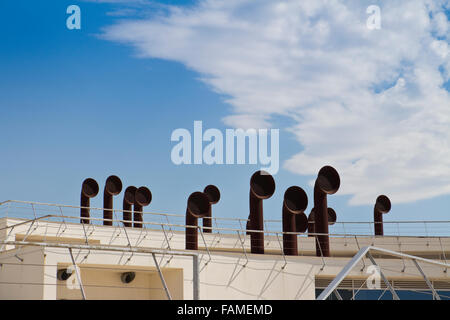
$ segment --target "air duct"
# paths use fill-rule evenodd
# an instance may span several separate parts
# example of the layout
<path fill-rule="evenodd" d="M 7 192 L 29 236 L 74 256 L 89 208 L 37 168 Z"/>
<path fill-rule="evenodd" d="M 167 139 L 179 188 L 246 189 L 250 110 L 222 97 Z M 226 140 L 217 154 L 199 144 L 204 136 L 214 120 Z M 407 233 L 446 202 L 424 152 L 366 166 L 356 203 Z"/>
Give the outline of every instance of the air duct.
<path fill-rule="evenodd" d="M 123 222 L 125 227 L 132 227 L 132 223 L 133 219 L 132 214 L 132 207 L 135 203 L 135 196 L 137 189 L 137 188 L 133 186 L 128 186 L 130 187 L 127 187 L 124 193 L 123 206 L 123 218 L 124 222 Z"/>
<path fill-rule="evenodd" d="M 217 203 L 220 199 L 220 192 L 218 188 L 216 186 L 212 185 L 207 185 L 209 186 L 205 187 L 204 192 L 207 196 L 211 205 L 208 213 L 203 219 L 203 232 L 206 233 L 212 233 L 212 205 Z"/>
<path fill-rule="evenodd" d="M 320 234 L 315 237 L 317 238 L 316 245 L 316 255 L 321 256 L 322 255 L 326 257 L 330 256 L 329 243 L 328 218 L 327 195 L 336 193 L 338 191 L 340 184 L 340 178 L 338 173 L 332 166 L 325 166 L 319 171 L 314 188 L 314 209 L 315 233 Z"/>
<path fill-rule="evenodd" d="M 313 208 L 311 211 L 310 215 L 308 217 L 308 237 L 314 237 L 315 229 L 314 213 L 315 209 Z M 334 225 L 336 222 L 337 218 L 335 210 L 331 208 L 327 208 L 328 212 L 328 224 L 330 225 Z"/>
<path fill-rule="evenodd" d="M 119 177 L 113 175 L 108 177 L 105 184 L 104 193 L 104 203 L 103 220 L 104 218 L 103 224 L 105 225 L 112 226 L 113 212 L 113 196 L 120 194 L 122 187 L 122 183 Z"/>
<path fill-rule="evenodd" d="M 387 196 L 383 195 L 381 195 L 376 199 L 376 203 L 374 207 L 374 223 L 375 235 L 378 236 L 382 236 L 384 235 L 383 226 L 383 221 L 382 214 L 388 213 L 389 212 L 391 208 L 391 204 L 390 200 Z"/>
<path fill-rule="evenodd" d="M 89 224 L 90 222 L 90 208 L 89 210 L 90 204 L 90 198 L 94 197 L 98 194 L 99 190 L 99 186 L 97 182 L 93 179 L 89 178 L 84 180 L 82 184 L 81 196 L 80 207 L 81 205 L 80 212 L 80 223 Z"/>
<path fill-rule="evenodd" d="M 270 198 L 275 191 L 275 182 L 272 176 L 268 173 L 264 171 L 257 171 L 252 176 L 250 182 L 250 208 L 249 223 L 247 223 L 247 230 L 255 230 L 262 231 L 264 230 L 263 213 L 263 204 L 262 200 Z M 251 253 L 255 253 L 264 254 L 264 232 L 249 232 L 251 239 Z"/>
<path fill-rule="evenodd" d="M 304 212 L 308 204 L 308 199 L 304 190 L 297 186 L 292 186 L 286 190 L 284 197 L 282 215 L 283 239 L 283 251 L 285 255 L 298 255 L 297 236 L 296 234 L 284 234 L 287 232 L 304 232 L 307 228 L 307 218 Z"/>
<path fill-rule="evenodd" d="M 142 187 L 138 188 L 135 194 L 134 215 L 134 225 L 133 223 L 134 228 L 142 228 L 143 224 L 142 225 L 143 219 L 143 206 L 147 206 L 151 203 L 152 199 L 152 195 L 149 189 L 145 187 Z"/>
<path fill-rule="evenodd" d="M 193 192 L 189 197 L 187 202 L 186 217 L 186 221 L 185 244 L 186 250 L 198 250 L 198 218 L 202 218 L 208 215 L 211 206 L 210 201 L 208 197 L 205 193 L 201 192 Z"/>

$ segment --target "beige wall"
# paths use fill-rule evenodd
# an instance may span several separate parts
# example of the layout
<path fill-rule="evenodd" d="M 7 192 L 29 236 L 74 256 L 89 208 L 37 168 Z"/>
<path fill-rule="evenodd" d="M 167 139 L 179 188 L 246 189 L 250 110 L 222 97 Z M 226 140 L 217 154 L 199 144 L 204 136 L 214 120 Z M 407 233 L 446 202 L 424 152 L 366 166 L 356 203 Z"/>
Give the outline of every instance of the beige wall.
<path fill-rule="evenodd" d="M 36 247 L 23 247 L 25 248 L 11 250 L 7 252 L 0 253 L 0 300 L 15 299 L 22 299 L 26 300 L 31 299 L 43 299 L 44 269 L 44 249 Z M 16 255 L 20 258 L 19 260 Z"/>
<path fill-rule="evenodd" d="M 352 238 L 331 238 L 331 250 L 335 257 L 323 259 L 315 256 L 314 238 L 299 237 L 300 257 L 282 257 L 277 237 L 265 237 L 266 255 L 249 254 L 249 237 L 245 241 L 245 253 L 237 236 L 229 235 L 204 234 L 211 256 L 204 249 L 204 243 L 199 236 L 200 272 L 200 299 L 315 299 L 315 277 L 334 278 L 361 246 L 374 245 L 393 250 L 412 253 L 419 252 L 429 255 L 441 254 L 441 245 L 448 250 L 450 246 L 450 240 L 443 238 L 440 244 L 436 238 L 358 237 L 358 243 Z M 132 254 L 124 252 L 73 250 L 75 258 L 81 269 L 82 281 L 86 286 L 87 299 L 166 299 L 151 254 Z M 56 278 L 57 269 L 72 263 L 67 249 L 29 247 L 21 249 L 19 256 L 26 260 L 22 263 L 13 255 L 18 251 L 9 245 L 9 251 L 0 253 L 0 261 L 19 263 L 14 268 L 5 264 L 0 270 L 0 281 L 13 281 L 24 285 L 0 286 L 0 298 L 19 299 L 27 298 L 40 299 L 69 299 L 81 297 L 79 290 L 70 290 Z M 157 256 L 173 298 L 178 299 L 193 299 L 192 258 L 185 256 Z M 69 224 L 63 233 L 60 224 L 40 222 L 30 240 L 53 242 L 84 242 L 84 233 L 81 224 Z M 90 243 L 125 247 L 128 243 L 123 228 L 96 226 L 89 226 L 87 232 Z M 409 261 L 375 256 L 378 262 L 385 270 L 386 277 L 400 279 L 421 279 L 414 265 Z M 139 230 L 127 228 L 127 234 L 133 246 L 161 249 L 168 249 L 164 233 L 159 230 Z M 184 250 L 184 235 L 181 231 L 167 234 L 170 240 L 170 249 Z M 433 279 L 450 280 L 442 268 L 423 265 L 425 272 Z M 136 281 L 126 286 L 120 282 L 120 273 L 129 269 L 137 270 Z M 362 262 L 351 272 L 350 277 L 363 278 L 368 276 Z M 12 241 L 26 233 L 29 225 L 18 226 L 8 239 Z M 18 223 L 18 219 L 10 220 L 9 224 Z M 366 266 L 371 264 L 365 258 Z M 26 281 L 35 285 L 25 285 Z M 24 266 L 31 263 L 37 266 Z"/>

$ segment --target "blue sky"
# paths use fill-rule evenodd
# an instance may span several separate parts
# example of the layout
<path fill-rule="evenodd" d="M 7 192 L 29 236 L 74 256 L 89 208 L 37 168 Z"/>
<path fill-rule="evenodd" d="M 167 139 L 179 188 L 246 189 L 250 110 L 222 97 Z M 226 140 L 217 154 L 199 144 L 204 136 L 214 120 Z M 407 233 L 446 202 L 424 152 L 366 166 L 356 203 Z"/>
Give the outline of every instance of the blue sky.
<path fill-rule="evenodd" d="M 180 28 L 193 28 L 181 23 L 177 15 L 171 11 L 158 18 L 158 4 L 193 7 L 195 12 L 181 12 L 181 17 L 195 19 L 209 12 L 228 11 L 234 22 L 247 21 L 249 25 L 270 14 L 263 2 L 256 18 L 235 0 L 223 7 L 203 7 L 196 1 L 154 1 L 138 14 L 128 12 L 127 16 L 118 15 L 123 8 L 141 8 L 140 2 L 38 1 L 0 1 L 0 147 L 0 198 L 78 205 L 81 182 L 88 177 L 96 178 L 102 190 L 107 175 L 117 174 L 125 185 L 148 186 L 154 196 L 148 211 L 184 213 L 187 196 L 209 184 L 218 185 L 223 197 L 214 208 L 215 216 L 247 218 L 249 178 L 259 165 L 188 165 L 176 166 L 170 160 L 172 130 L 179 128 L 192 129 L 194 120 L 202 120 L 204 128 L 224 129 L 239 126 L 241 115 L 264 115 L 272 128 L 280 128 L 280 171 L 275 177 L 277 187 L 275 195 L 265 202 L 265 219 L 280 219 L 283 192 L 291 185 L 300 185 L 309 194 L 310 209 L 313 201 L 311 184 L 319 165 L 333 164 L 341 174 L 343 193 L 329 197 L 329 204 L 337 211 L 339 221 L 371 221 L 374 195 L 392 192 L 393 208 L 385 220 L 447 220 L 450 212 L 450 168 L 427 178 L 408 180 L 411 171 L 423 177 L 422 171 L 446 166 L 448 162 L 439 162 L 450 150 L 445 130 L 435 136 L 421 130 L 404 141 L 420 140 L 423 135 L 427 146 L 435 138 L 443 152 L 437 160 L 422 159 L 417 152 L 405 161 L 406 165 L 394 172 L 402 172 L 388 181 L 378 170 L 395 168 L 396 151 L 403 154 L 403 136 L 392 138 L 388 127 L 382 127 L 383 135 L 377 136 L 378 120 L 386 114 L 395 114 L 399 131 L 414 124 L 413 115 L 404 122 L 398 106 L 382 105 L 385 100 L 408 101 L 405 105 L 417 109 L 409 100 L 439 105 L 444 123 L 450 107 L 447 94 L 422 87 L 418 80 L 408 87 L 410 70 L 407 63 L 389 65 L 391 56 L 397 55 L 395 60 L 408 60 L 425 71 L 430 65 L 427 53 L 406 56 L 407 50 L 397 50 L 389 44 L 374 45 L 367 35 L 351 40 L 352 30 L 343 30 L 339 49 L 333 43 L 315 44 L 316 38 L 301 38 L 302 45 L 310 43 L 313 49 L 324 48 L 338 60 L 350 49 L 374 46 L 374 50 L 392 49 L 387 58 L 376 62 L 387 65 L 374 80 L 360 76 L 359 82 L 377 90 L 374 95 L 381 111 L 367 113 L 367 132 L 355 132 L 359 127 L 348 119 L 366 113 L 358 109 L 350 116 L 331 103 L 331 96 L 316 95 L 315 99 L 303 103 L 312 109 L 292 103 L 297 97 L 279 80 L 275 71 L 273 78 L 258 77 L 259 82 L 243 80 L 237 73 L 224 73 L 195 58 L 206 51 L 212 64 L 221 61 L 214 50 L 208 51 L 208 40 L 216 37 L 233 50 L 234 42 L 227 43 L 220 21 L 209 27 L 197 22 L 194 36 L 187 40 L 200 45 L 191 49 L 185 42 L 178 52 L 172 38 Z M 339 124 L 349 131 L 327 144 L 319 134 L 316 115 L 312 110 L 320 110 L 331 116 L 341 115 L 346 120 Z M 82 30 L 66 29 L 66 7 L 72 4 L 80 5 L 82 13 Z M 263 101 L 278 100 L 277 92 L 267 98 L 262 94 L 272 85 L 279 86 L 285 105 L 265 105 L 249 98 L 260 94 Z M 375 156 L 357 145 L 374 144 L 375 155 L 384 158 L 376 139 L 387 139 L 387 162 L 373 163 Z M 301 74 L 323 74 L 343 66 L 330 64 L 325 71 L 318 69 L 321 62 L 304 62 Z M 348 97 L 342 104 L 351 111 L 353 99 L 366 103 L 366 93 L 351 94 L 347 89 L 355 86 L 351 83 L 341 89 Z M 131 32 L 129 21 L 139 22 L 133 26 L 144 32 L 160 32 L 141 39 Z M 407 90 L 398 93 L 376 85 L 374 81 L 398 88 L 406 81 Z M 354 160 L 343 158 L 335 149 L 341 142 L 345 153 L 353 153 Z M 336 79 L 310 76 L 308 82 L 324 83 Z M 361 158 L 372 164 L 370 168 L 353 167 Z M 295 79 L 301 88 L 304 79 L 296 73 L 285 80 Z M 268 56 L 281 53 L 271 51 L 270 42 L 263 42 Z M 102 202 L 100 193 L 91 203 L 100 208 Z M 359 5 L 357 17 L 364 21 L 365 13 Z M 395 42 L 395 30 L 377 42 L 390 38 Z M 252 112 L 247 105 L 253 103 L 262 107 Z M 414 39 L 403 44 L 416 50 Z M 310 87 L 311 95 L 322 90 L 318 87 Z M 120 209 L 122 198 L 117 197 L 114 205 Z M 440 40 L 448 44 L 448 37 L 440 35 Z M 322 143 L 320 154 L 313 146 Z M 321 19 L 326 22 L 327 15 L 315 14 Z M 267 58 L 260 52 L 254 60 Z M 348 142 L 358 136 L 365 141 Z M 250 61 L 232 61 L 251 66 Z M 418 112 L 426 117 L 428 108 Z M 326 23 L 318 29 L 327 32 Z M 447 55 L 440 66 L 449 63 Z M 428 96 L 421 93 L 425 89 L 431 92 Z M 238 87 L 230 87 L 228 79 Z M 423 152 L 433 154 L 435 148 Z M 280 65 L 290 60 L 280 59 Z M 333 124 L 324 130 L 334 130 Z M 414 196 L 418 189 L 422 197 Z M 413 144 L 409 150 L 420 147 Z M 338 72 L 344 78 L 348 75 Z"/>

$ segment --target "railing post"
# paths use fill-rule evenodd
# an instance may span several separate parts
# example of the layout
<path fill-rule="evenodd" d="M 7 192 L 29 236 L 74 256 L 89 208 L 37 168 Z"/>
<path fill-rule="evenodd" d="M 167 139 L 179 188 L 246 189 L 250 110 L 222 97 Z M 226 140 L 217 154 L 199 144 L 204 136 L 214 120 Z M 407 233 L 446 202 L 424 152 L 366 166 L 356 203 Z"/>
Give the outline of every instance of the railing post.
<path fill-rule="evenodd" d="M 198 257 L 199 256 L 195 255 L 193 257 L 193 299 L 195 300 L 199 300 L 200 298 L 200 292 L 199 282 L 200 284 L 199 275 L 199 264 Z"/>
<path fill-rule="evenodd" d="M 168 288 L 161 270 L 159 265 L 156 259 L 155 253 L 152 253 L 152 256 L 157 269 L 159 275 L 164 289 L 167 296 L 168 300 L 172 300 L 172 298 L 171 296 Z"/>
<path fill-rule="evenodd" d="M 239 240 L 241 243 L 243 250 L 246 260 L 246 263 L 242 266 L 245 267 L 247 265 L 249 260 L 248 259 L 247 253 L 246 252 L 244 243 L 241 239 L 240 233 L 237 229 L 237 235 L 238 233 Z"/>
<path fill-rule="evenodd" d="M 79 284 L 83 300 L 86 300 L 86 297 L 84 289 L 82 282 L 81 277 L 78 271 L 77 264 L 76 266 L 75 260 L 72 253 L 72 249 L 70 248 L 69 247 L 69 251 L 72 262 L 75 269 L 76 276 Z"/>

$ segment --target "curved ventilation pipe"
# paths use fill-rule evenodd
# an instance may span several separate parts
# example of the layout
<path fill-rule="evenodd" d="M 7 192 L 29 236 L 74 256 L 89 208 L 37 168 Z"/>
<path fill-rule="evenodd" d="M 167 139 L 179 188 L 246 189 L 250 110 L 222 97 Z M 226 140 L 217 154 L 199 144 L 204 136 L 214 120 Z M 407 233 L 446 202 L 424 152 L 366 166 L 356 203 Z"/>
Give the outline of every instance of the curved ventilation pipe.
<path fill-rule="evenodd" d="M 130 187 L 127 187 L 124 193 L 123 206 L 123 218 L 124 222 L 123 222 L 125 227 L 132 227 L 132 219 L 133 221 L 132 214 L 132 207 L 135 203 L 135 196 L 137 189 L 137 188 L 133 186 L 128 186 Z"/>
<path fill-rule="evenodd" d="M 148 206 L 151 202 L 152 198 L 152 195 L 149 189 L 145 187 L 141 187 L 139 188 L 138 188 L 135 194 L 134 215 L 134 222 L 133 226 L 136 228 L 142 228 L 143 224 L 142 225 L 143 219 L 143 208 L 144 206 Z"/>
<path fill-rule="evenodd" d="M 83 208 L 80 208 L 80 218 L 81 216 L 80 223 L 82 223 L 89 224 L 90 222 L 90 209 L 89 211 L 90 203 L 90 198 L 94 197 L 98 194 L 99 190 L 99 186 L 97 182 L 93 179 L 89 178 L 84 180 L 82 184 L 81 197 L 80 206 Z"/>
<path fill-rule="evenodd" d="M 247 224 L 247 230 L 255 230 L 262 231 L 264 230 L 263 213 L 263 204 L 262 200 L 270 198 L 275 191 L 275 182 L 272 176 L 268 173 L 264 171 L 257 171 L 252 176 L 250 182 L 250 210 L 249 221 Z M 251 237 L 251 253 L 255 253 L 264 254 L 264 232 L 248 232 Z"/>
<path fill-rule="evenodd" d="M 314 213 L 315 209 L 313 208 L 311 211 L 310 215 L 308 217 L 308 237 L 314 237 L 315 229 Z M 331 208 L 327 208 L 328 212 L 328 224 L 330 225 L 334 225 L 336 222 L 337 218 L 335 210 Z"/>
<path fill-rule="evenodd" d="M 304 212 L 308 204 L 308 199 L 304 190 L 297 186 L 292 186 L 286 190 L 284 197 L 282 215 L 283 239 L 283 250 L 285 255 L 298 255 L 297 234 L 284 234 L 287 232 L 305 232 L 308 225 L 306 216 Z"/>
<path fill-rule="evenodd" d="M 104 218 L 103 224 L 105 225 L 112 226 L 113 210 L 113 196 L 120 194 L 122 187 L 122 183 L 119 177 L 113 175 L 108 177 L 105 184 L 104 193 L 104 203 L 103 220 Z"/>
<path fill-rule="evenodd" d="M 377 199 L 374 208 L 374 213 L 375 235 L 379 236 L 383 236 L 384 235 L 383 226 L 383 221 L 382 214 L 388 213 L 389 212 L 391 208 L 391 204 L 390 200 L 387 196 L 383 195 L 379 195 Z"/>
<path fill-rule="evenodd" d="M 314 188 L 314 207 L 315 233 L 319 233 L 321 234 L 316 236 L 317 240 L 316 243 L 316 255 L 328 257 L 330 256 L 329 243 L 328 218 L 327 195 L 336 193 L 338 191 L 340 184 L 340 178 L 338 173 L 332 166 L 325 166 L 319 171 Z"/>
<path fill-rule="evenodd" d="M 205 187 L 204 192 L 207 196 L 211 205 L 208 213 L 203 219 L 203 232 L 206 233 L 212 233 L 212 205 L 217 203 L 220 199 L 220 192 L 218 188 L 216 186 L 212 185 L 207 185 L 209 186 Z"/>
<path fill-rule="evenodd" d="M 198 250 L 198 218 L 203 218 L 208 215 L 211 206 L 210 201 L 208 197 L 205 193 L 201 192 L 193 192 L 189 197 L 187 202 L 186 217 L 186 221 L 185 244 L 186 250 Z"/>

